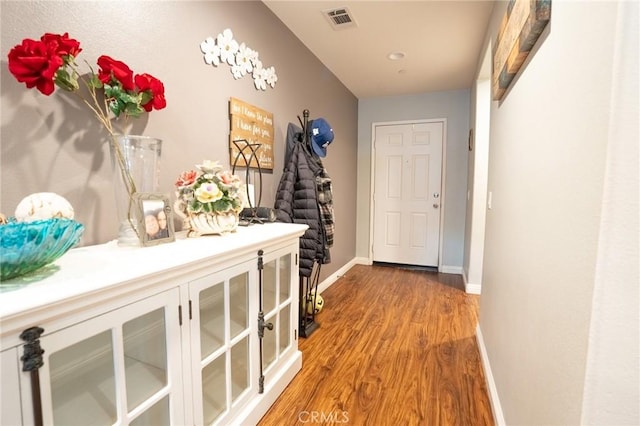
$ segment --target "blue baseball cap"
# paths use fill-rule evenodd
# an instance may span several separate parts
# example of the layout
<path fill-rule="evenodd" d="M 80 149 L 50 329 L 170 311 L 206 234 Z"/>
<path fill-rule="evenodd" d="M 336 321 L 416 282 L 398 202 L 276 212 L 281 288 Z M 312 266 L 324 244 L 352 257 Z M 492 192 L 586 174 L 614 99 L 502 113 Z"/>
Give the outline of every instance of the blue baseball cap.
<path fill-rule="evenodd" d="M 311 125 L 310 135 L 314 152 L 320 157 L 326 157 L 327 152 L 326 149 L 333 140 L 334 138 L 334 134 L 332 128 L 326 120 L 322 118 L 312 120 Z"/>

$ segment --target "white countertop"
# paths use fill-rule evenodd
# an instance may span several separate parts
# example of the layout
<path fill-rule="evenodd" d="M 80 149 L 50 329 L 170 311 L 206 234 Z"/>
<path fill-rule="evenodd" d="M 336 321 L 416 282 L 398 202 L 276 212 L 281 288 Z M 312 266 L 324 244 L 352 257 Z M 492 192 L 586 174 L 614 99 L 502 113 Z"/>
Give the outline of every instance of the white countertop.
<path fill-rule="evenodd" d="M 259 250 L 264 245 L 301 236 L 307 228 L 307 225 L 276 223 L 267 223 L 238 228 L 237 232 L 219 236 L 213 235 L 187 239 L 183 232 L 176 235 L 176 241 L 149 247 L 119 247 L 115 241 L 99 245 L 75 248 L 71 250 L 49 266 L 22 277 L 0 283 L 0 336 L 16 330 L 12 323 L 20 317 L 19 323 L 24 324 L 30 312 L 43 310 L 69 300 L 87 297 L 114 287 L 120 287 L 144 277 L 162 277 L 169 274 L 172 269 L 207 261 L 207 265 L 215 264 L 254 249 Z"/>

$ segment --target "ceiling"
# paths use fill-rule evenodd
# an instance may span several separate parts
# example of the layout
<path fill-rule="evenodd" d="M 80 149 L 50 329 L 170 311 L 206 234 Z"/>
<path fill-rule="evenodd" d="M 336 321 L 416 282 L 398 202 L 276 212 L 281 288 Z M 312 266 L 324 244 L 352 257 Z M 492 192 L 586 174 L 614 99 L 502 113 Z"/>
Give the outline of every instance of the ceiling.
<path fill-rule="evenodd" d="M 494 2 L 479 0 L 466 1 L 450 0 L 379 1 L 289 1 L 263 0 L 264 4 L 319 58 L 356 97 L 361 98 L 409 94 L 470 88 L 475 77 L 482 45 Z M 336 30 L 324 11 L 337 10 L 336 19 L 348 23 L 339 25 Z M 387 55 L 398 51 L 405 55 L 402 59 L 390 60 Z M 342 9 L 348 13 L 349 19 L 342 15 Z"/>

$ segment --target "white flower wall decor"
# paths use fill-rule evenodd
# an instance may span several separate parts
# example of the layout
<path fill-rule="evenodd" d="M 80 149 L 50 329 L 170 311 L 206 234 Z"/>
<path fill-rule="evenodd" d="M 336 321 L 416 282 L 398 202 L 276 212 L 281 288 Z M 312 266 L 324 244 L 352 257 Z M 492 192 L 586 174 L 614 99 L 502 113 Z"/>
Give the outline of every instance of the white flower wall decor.
<path fill-rule="evenodd" d="M 273 66 L 265 68 L 259 58 L 259 53 L 248 46 L 244 43 L 239 44 L 233 37 L 233 32 L 229 29 L 225 29 L 222 33 L 218 34 L 216 38 L 208 37 L 199 45 L 204 57 L 205 64 L 216 66 L 226 62 L 231 68 L 231 72 L 235 79 L 239 79 L 249 74 L 253 77 L 255 86 L 257 90 L 266 90 L 268 85 L 274 88 L 278 78 Z"/>

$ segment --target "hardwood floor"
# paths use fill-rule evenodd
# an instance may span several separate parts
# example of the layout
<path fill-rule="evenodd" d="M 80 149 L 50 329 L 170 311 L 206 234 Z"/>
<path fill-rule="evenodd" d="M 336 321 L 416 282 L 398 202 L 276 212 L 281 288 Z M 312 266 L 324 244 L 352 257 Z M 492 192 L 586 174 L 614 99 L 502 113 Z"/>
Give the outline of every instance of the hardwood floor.
<path fill-rule="evenodd" d="M 322 294 L 326 305 L 316 319 L 320 326 L 309 338 L 300 338 L 299 345 L 303 353 L 303 368 L 259 423 L 259 426 L 309 424 L 335 424 L 384 426 L 389 425 L 494 425 L 475 335 L 478 313 L 478 297 L 459 290 L 462 280 L 461 276 L 377 266 L 356 265 Z"/>

